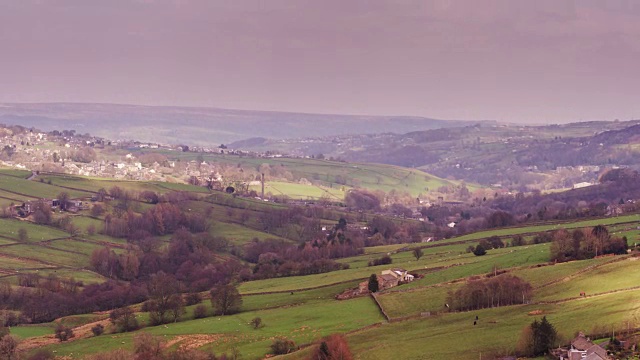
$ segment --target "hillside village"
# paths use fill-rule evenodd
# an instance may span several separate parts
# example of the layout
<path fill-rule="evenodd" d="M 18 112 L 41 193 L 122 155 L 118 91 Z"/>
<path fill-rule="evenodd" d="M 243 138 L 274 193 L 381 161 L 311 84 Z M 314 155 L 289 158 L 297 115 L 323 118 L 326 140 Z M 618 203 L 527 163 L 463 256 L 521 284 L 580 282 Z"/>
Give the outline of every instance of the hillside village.
<path fill-rule="evenodd" d="M 153 143 L 144 143 L 137 141 L 112 141 L 87 134 L 83 135 L 70 131 L 41 132 L 16 126 L 0 126 L 0 165 L 37 172 L 41 171 L 93 177 L 127 180 L 205 183 L 213 181 L 221 182 L 222 178 L 217 167 L 204 161 L 193 160 L 184 162 L 170 161 L 163 156 L 157 156 L 157 160 L 151 159 L 142 160 L 126 150 L 142 150 L 175 152 L 192 151 L 204 153 L 227 154 L 262 157 L 272 155 L 245 152 L 228 149 L 223 145 L 217 148 L 201 147 L 190 148 L 183 145 L 165 145 Z"/>

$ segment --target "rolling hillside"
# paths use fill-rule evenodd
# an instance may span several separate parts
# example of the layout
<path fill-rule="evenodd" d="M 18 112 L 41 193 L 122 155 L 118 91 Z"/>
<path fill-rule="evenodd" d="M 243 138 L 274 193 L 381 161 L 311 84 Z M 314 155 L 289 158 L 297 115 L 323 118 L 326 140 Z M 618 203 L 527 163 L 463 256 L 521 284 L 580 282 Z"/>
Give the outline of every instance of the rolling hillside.
<path fill-rule="evenodd" d="M 274 338 L 285 337 L 304 347 L 282 359 L 306 359 L 311 351 L 307 345 L 329 334 L 344 333 L 356 359 L 420 359 L 427 354 L 430 359 L 476 359 L 481 351 L 485 357 L 512 353 L 522 328 L 543 314 L 556 326 L 563 340 L 570 339 L 577 330 L 595 333 L 607 328 L 640 327 L 640 308 L 634 300 L 638 296 L 637 257 L 626 255 L 556 264 L 549 262 L 550 244 L 534 244 L 490 250 L 486 256 L 475 256 L 464 249 L 496 234 L 508 242 L 513 235 L 522 234 L 529 239 L 533 233 L 563 228 L 580 228 L 604 224 L 617 236 L 627 235 L 631 245 L 638 241 L 639 214 L 624 216 L 489 230 L 433 243 L 403 244 L 367 248 L 365 254 L 341 259 L 348 269 L 313 275 L 256 280 L 242 283 L 238 288 L 244 300 L 239 314 L 193 319 L 196 305 L 188 306 L 182 321 L 159 326 L 149 326 L 135 332 L 94 336 L 86 329 L 100 322 L 109 328 L 108 316 L 100 313 L 72 316 L 56 321 L 76 327 L 77 336 L 61 344 L 52 337 L 54 324 L 12 327 L 12 333 L 22 339 L 21 348 L 30 353 L 42 348 L 54 351 L 56 355 L 78 357 L 115 349 L 132 349 L 135 336 L 141 332 L 159 336 L 172 348 L 183 346 L 221 353 L 237 351 L 246 359 L 264 358 Z M 1 219 L 0 248 L 0 278 L 15 283 L 18 273 L 34 273 L 73 277 L 87 284 L 106 281 L 104 277 L 87 269 L 89 256 L 94 249 L 107 245 L 119 252 L 127 246 L 125 241 L 99 234 L 89 235 L 87 229 L 91 224 L 99 225 L 102 221 L 81 212 L 72 218 L 81 230 L 79 235 L 73 237 L 57 229 L 13 219 Z M 533 295 L 529 303 L 467 312 L 448 312 L 445 306 L 449 292 L 457 290 L 469 279 L 487 277 L 496 269 L 522 278 L 532 283 Z M 243 208 L 256 212 L 279 205 L 232 197 L 225 194 L 213 196 L 196 187 L 181 185 L 179 189 L 198 195 L 187 205 L 196 212 L 211 207 L 214 234 L 225 236 L 238 245 L 255 236 L 271 236 L 252 228 L 252 221 L 241 224 L 233 211 Z M 387 269 L 389 265 L 367 266 L 368 261 L 390 253 L 394 267 L 401 267 L 424 277 L 413 282 L 378 293 L 375 300 L 368 296 L 339 301 L 334 296 L 375 274 Z M 46 195 L 61 189 L 91 195 L 104 186 L 116 185 L 129 189 L 151 190 L 166 193 L 177 191 L 158 183 L 111 181 L 50 174 L 43 174 L 44 181 L 29 181 L 34 190 Z M 9 171 L 1 173 L 12 186 L 21 186 L 27 173 Z M 261 317 L 264 326 L 254 330 L 248 323 L 254 317 Z M 149 314 L 138 309 L 137 318 L 145 325 L 149 320 Z M 26 242 L 19 239 L 15 232 L 24 227 L 29 235 Z M 417 261 L 412 249 L 422 248 L 423 256 Z M 471 320 L 477 316 L 481 319 L 476 327 Z M 204 306 L 211 311 L 211 305 L 205 297 Z M 473 340 L 460 342 L 460 337 Z M 586 291 L 587 297 L 577 296 Z M 594 308 L 608 310 L 594 312 Z"/>

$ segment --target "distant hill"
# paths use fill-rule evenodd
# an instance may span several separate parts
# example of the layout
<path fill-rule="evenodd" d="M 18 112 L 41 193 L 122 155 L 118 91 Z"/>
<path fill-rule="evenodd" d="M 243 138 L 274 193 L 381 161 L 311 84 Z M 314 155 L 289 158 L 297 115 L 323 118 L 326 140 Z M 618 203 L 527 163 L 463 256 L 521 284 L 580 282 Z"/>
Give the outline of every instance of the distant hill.
<path fill-rule="evenodd" d="M 495 124 L 487 122 L 464 126 L 415 131 L 404 134 L 369 134 L 280 141 L 248 141 L 235 147 L 262 151 L 275 150 L 285 153 L 306 156 L 322 154 L 326 159 L 331 157 L 353 162 L 380 163 L 420 169 L 444 179 L 456 179 L 486 185 L 498 184 L 513 189 L 536 189 L 543 190 L 563 188 L 570 188 L 576 183 L 596 181 L 601 170 L 608 167 L 630 167 L 640 170 L 640 120 L 620 122 L 589 122 L 532 126 L 509 124 Z"/>
<path fill-rule="evenodd" d="M 0 104 L 0 123 L 30 126 L 49 131 L 67 129 L 113 139 L 128 139 L 164 143 L 187 143 L 197 145 L 215 145 L 258 137 L 275 139 L 326 136 L 346 134 L 366 134 L 392 132 L 397 133 L 468 125 L 472 122 L 462 121 L 439 120 L 420 117 L 396 116 L 368 116 L 294 113 L 284 112 L 237 110 L 198 107 L 148 106 L 107 104 L 53 103 L 30 103 L 28 104 Z"/>

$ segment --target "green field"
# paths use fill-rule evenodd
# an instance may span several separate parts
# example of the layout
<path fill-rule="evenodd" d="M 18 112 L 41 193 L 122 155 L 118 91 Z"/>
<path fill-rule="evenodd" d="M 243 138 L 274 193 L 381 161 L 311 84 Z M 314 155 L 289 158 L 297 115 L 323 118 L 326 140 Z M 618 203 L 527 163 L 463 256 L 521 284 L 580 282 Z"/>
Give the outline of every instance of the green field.
<path fill-rule="evenodd" d="M 273 181 L 271 182 L 265 182 L 265 194 L 271 193 L 274 196 L 278 196 L 283 195 L 295 199 L 318 199 L 322 197 L 326 197 L 331 201 L 343 201 L 345 193 L 351 188 L 342 186 L 334 188 L 328 187 L 293 183 Z M 261 191 L 261 185 L 252 185 L 249 190 L 255 190 L 259 195 Z"/>
<path fill-rule="evenodd" d="M 0 219 L 0 236 L 2 236 L 18 240 L 18 233 L 20 229 L 25 229 L 27 232 L 28 241 L 31 242 L 41 241 L 53 239 L 70 237 L 68 233 L 52 227 L 37 225 L 27 221 L 23 221 L 12 219 Z"/>
<path fill-rule="evenodd" d="M 573 337 L 577 330 L 591 331 L 595 325 L 601 325 L 608 329 L 614 326 L 622 327 L 624 320 L 636 319 L 640 313 L 640 303 L 636 302 L 638 291 L 572 301 L 560 304 L 514 306 L 481 310 L 468 313 L 455 313 L 395 323 L 355 333 L 347 338 L 353 352 L 357 354 L 357 359 L 390 359 L 402 354 L 402 359 L 478 359 L 482 351 L 484 358 L 490 358 L 494 355 L 504 354 L 513 350 L 522 329 L 536 318 L 527 314 L 535 310 L 541 310 L 556 327 L 562 337 L 567 340 Z M 599 314 L 593 309 L 606 309 L 605 314 Z M 480 319 L 477 326 L 472 326 L 476 315 Z"/>
<path fill-rule="evenodd" d="M 14 193 L 18 196 L 37 198 L 47 198 L 52 199 L 57 197 L 63 191 L 68 193 L 71 198 L 77 198 L 89 196 L 92 194 L 86 191 L 65 189 L 52 185 L 47 184 L 46 182 L 32 181 L 14 177 L 0 175 L 0 188 L 6 192 Z"/>
<path fill-rule="evenodd" d="M 206 345 L 205 348 L 214 348 L 217 353 L 230 351 L 232 347 L 237 347 L 245 359 L 261 358 L 275 336 L 284 336 L 292 339 L 299 344 L 308 343 L 320 336 L 324 336 L 335 332 L 347 332 L 384 320 L 370 297 L 344 301 L 321 302 L 300 306 L 245 312 L 235 315 L 220 317 L 213 317 L 176 323 L 146 329 L 149 333 L 161 336 L 167 340 L 178 336 L 189 337 L 197 334 L 216 335 L 211 337 L 212 342 Z M 118 348 L 131 348 L 133 334 L 122 334 L 90 338 L 58 345 L 49 346 L 50 349 L 57 351 L 58 356 L 67 356 L 71 354 L 88 354 Z M 255 316 L 261 317 L 265 326 L 257 331 L 250 327 L 248 323 Z"/>
<path fill-rule="evenodd" d="M 43 336 L 44 335 L 49 335 L 54 333 L 54 326 L 15 326 L 10 329 L 10 333 L 16 336 L 21 339 Z"/>

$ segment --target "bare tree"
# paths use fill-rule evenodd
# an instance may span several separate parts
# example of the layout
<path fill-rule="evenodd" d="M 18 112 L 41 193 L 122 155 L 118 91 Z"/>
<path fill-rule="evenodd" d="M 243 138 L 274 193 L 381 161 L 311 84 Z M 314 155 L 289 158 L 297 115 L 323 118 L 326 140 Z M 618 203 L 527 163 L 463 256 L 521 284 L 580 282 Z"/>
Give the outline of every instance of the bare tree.
<path fill-rule="evenodd" d="M 227 285 L 223 285 L 213 288 L 210 292 L 211 298 L 211 302 L 216 311 L 222 315 L 237 312 L 242 304 L 242 300 L 241 296 L 235 286 L 229 284 Z"/>

